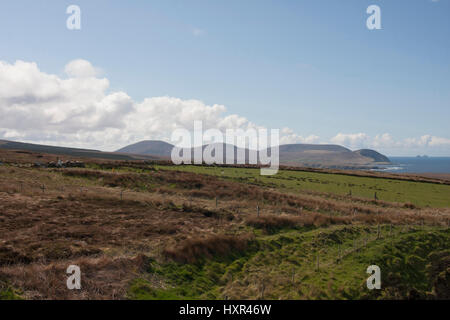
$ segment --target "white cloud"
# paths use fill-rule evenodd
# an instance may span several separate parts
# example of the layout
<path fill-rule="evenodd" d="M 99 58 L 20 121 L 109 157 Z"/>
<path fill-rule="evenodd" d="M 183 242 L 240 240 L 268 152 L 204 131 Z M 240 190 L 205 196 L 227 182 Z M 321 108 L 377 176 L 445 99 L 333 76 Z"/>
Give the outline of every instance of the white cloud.
<path fill-rule="evenodd" d="M 98 70 L 85 60 L 76 60 L 68 63 L 65 68 L 67 79 L 42 72 L 35 63 L 19 61 L 12 64 L 0 61 L 0 138 L 33 142 L 114 150 L 130 143 L 145 139 L 160 139 L 169 141 L 172 131 L 178 128 L 193 129 L 194 119 L 203 121 L 204 128 L 233 129 L 260 128 L 256 125 L 240 115 L 226 115 L 226 107 L 218 104 L 208 105 L 198 100 L 184 100 L 173 97 L 151 97 L 139 103 L 134 101 L 124 92 L 108 92 L 110 82 L 105 78 L 98 78 Z"/>
<path fill-rule="evenodd" d="M 280 144 L 292 144 L 299 143 L 312 144 L 319 143 L 319 136 L 313 135 L 306 136 L 306 137 L 296 134 L 292 129 L 285 127 L 280 130 Z"/>
<path fill-rule="evenodd" d="M 439 137 L 432 136 L 429 145 L 432 146 L 450 146 L 450 139 Z"/>
<path fill-rule="evenodd" d="M 109 79 L 99 77 L 99 70 L 84 60 L 75 60 L 68 63 L 65 68 L 67 79 L 42 72 L 35 63 L 18 61 L 13 64 L 0 61 L 0 138 L 48 144 L 100 149 L 105 150 L 114 150 L 131 143 L 146 139 L 158 139 L 169 141 L 173 130 L 180 128 L 193 129 L 194 120 L 202 120 L 204 129 L 216 128 L 221 130 L 259 128 L 263 128 L 238 114 L 227 114 L 226 106 L 218 104 L 208 105 L 198 100 L 185 100 L 173 97 L 151 97 L 135 103 L 124 91 L 109 92 Z M 330 142 L 346 146 L 352 149 L 367 148 L 387 150 L 429 148 L 450 148 L 450 139 L 429 135 L 396 141 L 388 132 L 372 137 L 364 133 L 340 133 L 330 139 Z M 291 128 L 281 128 L 280 133 L 280 144 L 299 143 L 327 143 L 314 134 L 304 136 L 296 133 Z"/>
<path fill-rule="evenodd" d="M 381 134 L 371 137 L 364 133 L 346 134 L 340 133 L 331 139 L 331 142 L 345 146 L 353 149 L 368 148 L 379 150 L 386 150 L 409 151 L 414 152 L 420 150 L 425 151 L 438 148 L 450 148 L 450 139 L 429 135 L 425 135 L 418 137 L 408 138 L 401 140 L 396 140 L 388 133 Z"/>
<path fill-rule="evenodd" d="M 394 141 L 394 140 L 390 134 L 389 133 L 386 133 L 382 134 L 376 135 L 374 139 L 372 140 L 371 145 L 372 146 L 375 148 L 392 148 L 398 146 L 398 143 Z"/>
<path fill-rule="evenodd" d="M 226 111 L 226 107 L 222 105 L 215 105 L 209 106 L 198 100 L 184 100 L 172 97 L 155 97 L 146 99 L 141 103 L 136 104 L 136 111 L 126 119 L 128 131 L 133 135 L 151 137 L 161 139 L 167 139 L 172 131 L 179 128 L 185 128 L 189 130 L 193 130 L 193 125 L 195 120 L 201 120 L 205 129 L 208 128 L 217 128 L 223 130 L 229 128 L 239 128 L 246 129 L 254 125 L 246 119 L 237 115 L 223 116 Z"/>
<path fill-rule="evenodd" d="M 79 69 L 74 68 L 72 63 L 68 63 L 69 74 L 77 76 L 66 79 L 41 72 L 35 63 L 19 61 L 13 64 L 0 62 L 0 128 L 5 138 L 13 138 L 49 142 L 62 142 L 75 143 L 79 145 L 94 145 L 98 147 L 103 146 L 101 135 L 95 142 L 92 134 L 125 128 L 125 116 L 134 111 L 134 102 L 125 92 L 105 93 L 109 86 L 109 80 L 96 78 L 92 76 L 86 77 L 90 72 L 86 65 Z"/>
<path fill-rule="evenodd" d="M 82 59 L 78 59 L 70 62 L 65 66 L 65 72 L 69 77 L 78 78 L 94 77 L 98 76 L 101 72 L 99 68 L 94 68 L 90 62 Z"/>
<path fill-rule="evenodd" d="M 331 142 L 337 144 L 345 146 L 354 149 L 359 148 L 357 149 L 362 148 L 367 145 L 367 144 L 369 137 L 364 133 L 346 134 L 342 133 L 338 133 L 335 137 L 331 138 Z"/>
<path fill-rule="evenodd" d="M 450 146 L 450 139 L 428 135 L 424 135 L 418 138 L 411 138 L 405 139 L 405 146 L 412 147 L 435 147 Z"/>

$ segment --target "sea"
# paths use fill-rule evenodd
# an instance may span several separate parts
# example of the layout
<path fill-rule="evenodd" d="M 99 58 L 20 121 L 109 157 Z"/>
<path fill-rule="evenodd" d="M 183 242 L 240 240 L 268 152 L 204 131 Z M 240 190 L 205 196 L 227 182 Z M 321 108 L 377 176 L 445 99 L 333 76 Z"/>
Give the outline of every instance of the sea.
<path fill-rule="evenodd" d="M 375 170 L 377 171 L 389 172 L 396 173 L 450 173 L 450 157 L 389 157 L 392 163 L 388 165 L 378 166 L 380 168 Z"/>

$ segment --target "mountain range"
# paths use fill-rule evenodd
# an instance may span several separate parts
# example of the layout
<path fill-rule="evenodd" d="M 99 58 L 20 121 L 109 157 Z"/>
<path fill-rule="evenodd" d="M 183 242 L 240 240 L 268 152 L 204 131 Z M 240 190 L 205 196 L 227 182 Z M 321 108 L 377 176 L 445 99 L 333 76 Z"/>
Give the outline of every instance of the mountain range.
<path fill-rule="evenodd" d="M 372 166 L 378 164 L 383 164 L 390 163 L 389 158 L 374 150 L 368 149 L 363 149 L 354 151 L 339 145 L 315 144 L 288 144 L 279 146 L 280 164 L 293 166 L 330 167 L 349 167 Z M 124 153 L 148 155 L 166 158 L 171 157 L 171 152 L 174 146 L 166 142 L 155 140 L 147 140 L 132 144 L 115 151 L 120 153 Z M 226 158 L 234 157 L 235 160 L 239 151 L 246 155 L 247 163 L 249 158 L 249 149 L 242 150 L 233 145 L 234 155 L 230 155 L 226 153 L 226 144 L 221 144 L 223 151 L 224 163 Z M 213 147 L 220 148 L 219 143 Z M 191 150 L 192 156 L 195 150 Z M 206 146 L 201 147 L 204 150 Z"/>
<path fill-rule="evenodd" d="M 326 168 L 365 168 L 372 167 L 377 165 L 390 163 L 389 158 L 374 150 L 364 149 L 354 151 L 339 145 L 313 144 L 286 144 L 279 147 L 280 164 L 287 166 Z M 23 150 L 34 152 L 85 158 L 92 158 L 118 160 L 169 160 L 174 146 L 167 142 L 155 140 L 147 140 L 126 146 L 114 152 L 103 152 L 99 150 L 84 149 L 52 146 L 11 141 L 4 140 L 0 140 L 0 149 Z M 223 155 L 223 163 L 229 163 L 229 158 L 236 159 L 238 154 L 245 154 L 245 163 L 248 163 L 250 151 L 247 149 L 241 149 L 232 145 L 233 154 L 227 154 L 227 145 L 223 144 L 210 145 L 217 149 L 222 147 Z M 192 158 L 195 153 L 200 147 L 190 150 Z M 255 152 L 259 160 L 262 152 Z M 203 152 L 207 146 L 201 147 Z"/>
<path fill-rule="evenodd" d="M 72 157 L 83 158 L 105 159 L 116 160 L 137 160 L 142 159 L 147 160 L 157 160 L 160 158 L 155 156 L 143 155 L 134 155 L 128 153 L 124 154 L 116 152 L 103 152 L 99 150 L 64 147 L 53 146 L 37 144 L 26 143 L 13 141 L 4 140 L 0 140 L 0 149 L 15 150 L 22 150 L 37 153 L 41 153 Z"/>

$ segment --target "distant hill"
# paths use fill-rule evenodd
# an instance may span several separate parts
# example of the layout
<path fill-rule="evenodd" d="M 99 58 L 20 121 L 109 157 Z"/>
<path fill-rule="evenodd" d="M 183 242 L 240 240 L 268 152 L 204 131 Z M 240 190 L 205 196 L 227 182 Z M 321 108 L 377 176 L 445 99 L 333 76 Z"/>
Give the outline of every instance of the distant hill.
<path fill-rule="evenodd" d="M 324 167 L 356 167 L 369 166 L 384 163 L 390 163 L 390 159 L 374 150 L 365 149 L 354 151 L 339 145 L 311 144 L 289 144 L 279 146 L 280 158 L 280 164 L 286 165 L 297 166 Z M 151 141 L 149 140 L 136 143 L 118 150 L 116 152 L 131 152 L 136 154 L 151 155 L 162 157 L 170 157 L 173 145 L 160 141 Z M 245 158 L 249 159 L 249 150 L 244 150 L 234 147 L 234 159 L 237 159 L 238 150 L 245 153 Z M 226 145 L 223 143 L 223 160 L 232 156 L 226 153 Z M 192 156 L 195 150 L 191 150 Z M 201 147 L 204 150 L 206 146 Z"/>
<path fill-rule="evenodd" d="M 385 162 L 389 163 L 390 161 L 390 159 L 376 151 L 369 149 L 363 149 L 359 150 L 353 152 L 356 153 L 357 153 L 364 157 L 370 158 L 374 160 L 376 162 Z"/>
<path fill-rule="evenodd" d="M 342 146 L 336 145 L 306 144 L 289 144 L 279 146 L 280 164 L 288 166 L 317 167 L 315 168 L 365 168 L 379 164 L 383 164 L 390 163 L 390 159 L 374 150 L 364 149 L 353 151 Z M 116 160 L 170 160 L 171 152 L 174 146 L 169 143 L 161 141 L 153 140 L 142 141 L 125 147 L 120 149 L 115 152 L 104 152 L 97 150 L 84 149 L 52 146 L 0 140 L 0 149 L 25 150 L 34 152 L 85 158 L 92 158 Z M 227 149 L 225 144 L 218 144 L 209 146 L 222 147 L 223 155 L 223 163 L 231 163 L 225 160 L 232 158 L 237 159 L 237 154 L 245 154 L 244 163 L 248 163 L 250 151 L 232 146 L 233 150 L 233 154 L 227 154 Z M 192 158 L 195 151 L 201 147 L 190 150 Z M 260 152 L 256 152 L 256 157 L 260 159 Z M 208 146 L 201 146 L 203 151 Z M 234 164 L 237 163 L 235 159 Z"/>
<path fill-rule="evenodd" d="M 175 147 L 171 144 L 162 141 L 154 140 L 146 140 L 133 144 L 129 145 L 116 151 L 116 152 L 121 153 L 143 154 L 144 155 L 155 155 L 163 157 L 171 157 L 171 150 Z"/>
<path fill-rule="evenodd" d="M 302 152 L 314 150 L 315 151 L 339 152 L 348 152 L 352 151 L 340 145 L 320 144 L 288 144 L 284 145 L 280 145 L 280 152 Z"/>
<path fill-rule="evenodd" d="M 390 163 L 390 160 L 385 156 L 373 150 L 367 149 L 352 151 L 344 147 L 337 145 L 308 145 L 300 144 L 298 145 L 284 145 L 280 146 L 280 163 L 294 166 L 325 167 L 338 168 L 347 167 L 370 166 L 377 164 Z"/>
<path fill-rule="evenodd" d="M 0 140 L 0 149 L 19 150 L 24 150 L 34 152 L 68 156 L 86 158 L 96 158 L 100 159 L 121 160 L 151 159 L 159 159 L 159 156 L 151 156 L 135 155 L 126 153 L 104 152 L 97 150 L 63 147 L 52 146 L 19 142 L 3 140 Z"/>

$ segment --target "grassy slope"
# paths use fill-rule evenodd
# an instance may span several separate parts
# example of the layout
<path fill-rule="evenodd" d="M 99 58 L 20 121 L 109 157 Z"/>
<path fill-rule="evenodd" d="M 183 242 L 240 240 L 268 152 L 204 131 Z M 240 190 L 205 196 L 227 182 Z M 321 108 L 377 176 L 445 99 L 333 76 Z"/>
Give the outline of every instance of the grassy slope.
<path fill-rule="evenodd" d="M 381 239 L 377 239 L 377 232 L 375 228 L 334 226 L 334 227 L 310 230 L 286 230 L 270 235 L 259 234 L 250 249 L 243 254 L 203 261 L 193 264 L 159 264 L 154 262 L 148 272 L 164 277 L 169 281 L 165 289 L 154 289 L 145 279 L 138 279 L 132 285 L 129 292 L 129 297 L 135 299 L 223 299 L 227 297 L 231 299 L 331 299 L 408 298 L 414 291 L 424 298 L 431 294 L 435 278 L 429 274 L 429 264 L 433 262 L 433 255 L 445 250 L 450 238 L 449 230 L 415 229 L 407 230 L 393 227 L 391 234 L 387 226 L 383 227 Z M 382 291 L 369 291 L 366 286 L 366 268 L 374 264 L 380 266 L 382 274 Z M 317 256 L 319 256 L 319 269 L 317 269 Z"/>
<path fill-rule="evenodd" d="M 226 298 L 311 299 L 406 298 L 414 294 L 422 298 L 433 293 L 437 279 L 444 283 L 448 280 L 448 254 L 449 231 L 441 226 L 410 227 L 394 226 L 391 232 L 388 224 L 381 227 L 381 239 L 377 239 L 377 227 L 357 222 L 351 225 L 335 225 L 289 228 L 266 231 L 243 224 L 238 225 L 240 233 L 249 232 L 255 235 L 248 249 L 242 252 L 233 252 L 228 256 L 202 260 L 195 263 L 180 264 L 168 261 L 151 259 L 146 271 L 131 283 L 127 297 L 135 299 L 221 299 Z M 353 195 L 370 197 L 375 189 L 380 199 L 441 207 L 449 207 L 449 186 L 384 179 L 365 178 L 331 174 L 285 171 L 274 177 L 259 176 L 259 169 L 246 169 L 203 167 L 187 167 L 162 167 L 170 170 L 174 169 L 220 176 L 227 180 L 272 187 L 284 191 L 299 193 L 303 190 L 346 194 L 351 186 Z M 87 189 L 112 182 L 118 186 L 135 190 L 136 194 L 148 196 L 161 182 L 179 197 L 190 190 L 190 184 L 183 184 L 182 180 L 157 180 L 155 174 L 140 180 L 133 176 L 120 176 L 119 172 L 137 171 L 145 174 L 146 170 L 125 167 L 114 171 L 119 177 L 107 177 L 91 175 L 69 175 L 46 170 L 18 169 L 11 172 L 12 177 L 7 182 L 14 185 L 20 180 L 26 180 L 32 173 L 38 187 L 40 183 L 45 183 L 47 188 L 57 190 L 64 184 L 74 187 L 74 194 L 79 192 L 77 185 Z M 366 268 L 372 264 L 380 265 L 382 271 L 383 291 L 371 292 L 365 288 Z M 0 287 L 0 299 L 17 298 L 15 291 Z M 340 251 L 343 260 L 337 262 Z M 184 211 L 176 209 L 176 216 Z M 317 256 L 319 256 L 319 270 L 317 270 Z M 168 209 L 161 209 L 166 215 Z"/>
<path fill-rule="evenodd" d="M 280 190 L 292 192 L 309 191 L 331 193 L 343 195 L 348 194 L 350 190 L 353 196 L 358 197 L 373 198 L 376 191 L 378 199 L 387 201 L 396 202 L 412 203 L 417 206 L 444 207 L 450 207 L 450 185 L 443 185 L 428 183 L 396 180 L 390 179 L 379 179 L 367 177 L 359 177 L 335 174 L 331 174 L 299 171 L 286 171 L 280 170 L 278 174 L 274 176 L 261 176 L 259 169 L 246 169 L 226 168 L 199 166 L 167 166 L 161 168 L 168 169 L 207 174 L 237 181 L 257 184 L 276 188 Z"/>
<path fill-rule="evenodd" d="M 428 273 L 436 254 L 445 250 L 450 242 L 449 231 L 436 228 L 415 229 L 385 226 L 381 227 L 381 238 L 377 240 L 377 231 L 375 227 L 362 226 L 356 227 L 335 226 L 310 230 L 283 230 L 269 235 L 256 231 L 256 237 L 251 250 L 242 255 L 183 265 L 172 263 L 159 265 L 155 263 L 150 271 L 165 277 L 169 282 L 168 288 L 155 290 L 142 279 L 136 280 L 131 287 L 129 294 L 132 299 L 221 299 L 225 298 L 311 299 L 406 298 L 414 294 L 425 299 L 433 290 L 434 277 Z M 389 201 L 410 202 L 420 206 L 446 207 L 450 205 L 450 186 L 415 182 L 307 172 L 282 171 L 275 177 L 260 176 L 258 169 L 244 169 L 190 166 L 164 168 L 214 175 L 224 178 L 297 192 L 304 190 L 345 194 L 351 189 L 353 196 L 372 197 L 375 190 L 379 198 Z M 382 291 L 368 291 L 366 287 L 367 267 L 373 264 L 379 265 L 382 271 L 384 284 Z M 319 257 L 319 268 L 317 271 L 317 257 Z"/>

